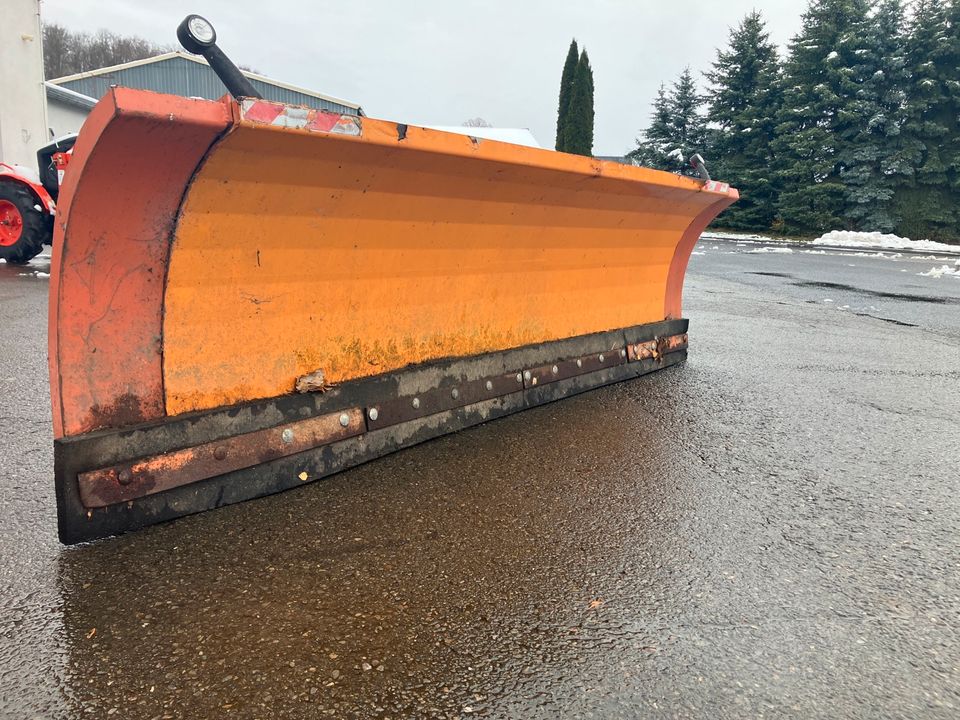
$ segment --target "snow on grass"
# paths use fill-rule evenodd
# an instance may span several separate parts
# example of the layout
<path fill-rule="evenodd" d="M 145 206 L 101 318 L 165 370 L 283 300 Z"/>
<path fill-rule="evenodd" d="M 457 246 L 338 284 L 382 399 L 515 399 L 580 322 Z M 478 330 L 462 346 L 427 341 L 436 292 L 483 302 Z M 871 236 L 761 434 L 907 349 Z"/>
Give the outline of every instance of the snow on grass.
<path fill-rule="evenodd" d="M 787 254 L 791 254 L 794 252 L 792 248 L 778 247 L 760 247 L 762 248 L 757 248 L 746 251 L 746 253 L 751 254 L 772 253 Z"/>
<path fill-rule="evenodd" d="M 825 234 L 811 243 L 815 245 L 823 245 L 848 248 L 877 248 L 899 250 L 960 252 L 960 246 L 926 240 L 913 240 L 890 234 L 873 232 L 833 231 Z"/>

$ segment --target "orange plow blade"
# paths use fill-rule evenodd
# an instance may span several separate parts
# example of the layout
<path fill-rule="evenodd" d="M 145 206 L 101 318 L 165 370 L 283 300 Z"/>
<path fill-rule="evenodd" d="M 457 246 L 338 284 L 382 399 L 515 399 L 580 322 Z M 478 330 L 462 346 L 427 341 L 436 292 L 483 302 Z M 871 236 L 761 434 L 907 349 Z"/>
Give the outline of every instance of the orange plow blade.
<path fill-rule="evenodd" d="M 686 357 L 686 322 L 681 316 L 682 284 L 689 256 L 704 227 L 738 195 L 725 184 L 371 119 L 333 114 L 258 100 L 209 102 L 114 88 L 96 107 L 80 135 L 63 189 L 56 231 L 50 310 L 50 353 L 60 534 L 64 543 L 90 539 L 293 487 L 423 440 L 535 405 L 674 364 Z"/>

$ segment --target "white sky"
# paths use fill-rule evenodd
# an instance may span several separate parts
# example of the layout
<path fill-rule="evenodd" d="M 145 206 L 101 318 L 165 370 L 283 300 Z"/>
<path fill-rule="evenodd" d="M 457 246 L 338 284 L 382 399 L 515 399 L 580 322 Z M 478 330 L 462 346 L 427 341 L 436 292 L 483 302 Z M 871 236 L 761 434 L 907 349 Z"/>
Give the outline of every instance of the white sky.
<path fill-rule="evenodd" d="M 250 65 L 272 78 L 360 103 L 368 115 L 414 124 L 457 125 L 477 115 L 500 127 L 528 127 L 544 147 L 553 147 L 560 75 L 571 36 L 588 49 L 595 78 L 595 155 L 619 155 L 632 148 L 638 130 L 647 124 L 651 102 L 661 81 L 672 81 L 687 63 L 697 72 L 707 69 L 719 46 L 725 45 L 729 29 L 756 6 L 765 14 L 774 40 L 782 45 L 799 29 L 801 12 L 806 3 L 795 0 L 667 0 L 485 0 L 425 0 L 402 2 L 395 0 L 287 0 L 273 3 L 245 0 L 42 0 L 42 16 L 76 31 L 95 31 L 103 27 L 119 34 L 138 35 L 160 44 L 176 45 L 175 27 L 186 14 L 196 11 L 216 25 L 220 47 L 238 64 Z"/>

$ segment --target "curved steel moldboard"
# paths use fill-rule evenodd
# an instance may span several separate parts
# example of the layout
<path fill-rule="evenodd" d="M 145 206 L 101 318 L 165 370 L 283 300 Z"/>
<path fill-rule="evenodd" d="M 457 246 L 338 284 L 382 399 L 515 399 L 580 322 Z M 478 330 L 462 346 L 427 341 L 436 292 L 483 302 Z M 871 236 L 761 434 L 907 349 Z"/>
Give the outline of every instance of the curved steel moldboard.
<path fill-rule="evenodd" d="M 61 191 L 51 266 L 49 353 L 54 438 L 61 439 L 126 428 L 278 398 L 309 377 L 319 387 L 356 381 L 454 357 L 473 357 L 682 316 L 682 285 L 689 256 L 706 225 L 739 196 L 733 188 L 670 173 L 378 120 L 330 113 L 261 100 L 211 102 L 117 87 L 108 91 L 84 123 Z M 551 373 L 537 381 L 558 380 L 573 368 Z"/>
<path fill-rule="evenodd" d="M 685 335 L 687 320 L 674 320 L 611 332 L 593 334 L 478 356 L 438 361 L 347 383 L 322 393 L 291 395 L 183 416 L 118 431 L 101 431 L 55 440 L 55 470 L 60 538 L 65 544 L 91 540 L 296 487 L 409 446 L 528 408 L 673 365 L 686 358 L 685 342 L 673 341 L 673 350 L 656 358 L 633 359 L 628 353 L 629 345 Z M 307 426 L 317 433 L 305 442 L 301 430 Z M 335 421 L 339 416 L 349 421 L 338 431 Z M 313 448 L 296 443 L 322 442 Z"/>

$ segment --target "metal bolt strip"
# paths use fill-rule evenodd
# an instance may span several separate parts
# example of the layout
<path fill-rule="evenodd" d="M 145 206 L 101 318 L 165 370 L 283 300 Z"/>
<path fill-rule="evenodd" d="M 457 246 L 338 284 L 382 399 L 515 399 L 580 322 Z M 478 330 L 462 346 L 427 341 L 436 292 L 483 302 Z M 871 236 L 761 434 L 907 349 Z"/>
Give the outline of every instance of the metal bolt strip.
<path fill-rule="evenodd" d="M 527 389 L 634 362 L 655 359 L 662 362 L 664 355 L 687 348 L 686 333 L 602 350 L 578 357 L 560 360 L 543 366 L 521 369 L 502 375 L 461 382 L 451 381 L 415 395 L 392 398 L 366 409 L 352 408 L 159 455 L 80 473 L 78 479 L 81 500 L 87 508 L 102 507 L 131 500 L 309 450 L 376 429 L 521 392 Z"/>
<path fill-rule="evenodd" d="M 363 433 L 365 429 L 362 410 L 358 407 L 344 410 L 162 454 L 85 472 L 78 474 L 80 498 L 86 508 L 101 507 L 142 497 L 305 451 Z"/>
<path fill-rule="evenodd" d="M 621 346 L 617 346 L 586 355 L 562 360 L 549 364 L 525 370 L 523 374 L 525 388 L 531 388 L 622 365 L 627 362 L 626 350 Z"/>
<path fill-rule="evenodd" d="M 388 399 L 366 409 L 367 427 L 372 430 L 443 412 L 522 391 L 524 387 L 519 373 L 511 373 L 469 381 L 457 382 L 453 380 L 442 383 L 439 387 L 428 389 L 415 395 L 407 395 Z"/>
<path fill-rule="evenodd" d="M 410 396 L 392 398 L 367 409 L 367 427 L 372 430 L 447 411 L 475 403 L 500 397 L 531 388 L 644 359 L 633 354 L 633 348 L 649 345 L 654 348 L 658 342 L 665 350 L 672 351 L 686 347 L 686 334 L 628 346 L 615 346 L 582 356 L 557 361 L 548 365 L 524 369 L 504 375 L 459 383 L 454 382 Z"/>

